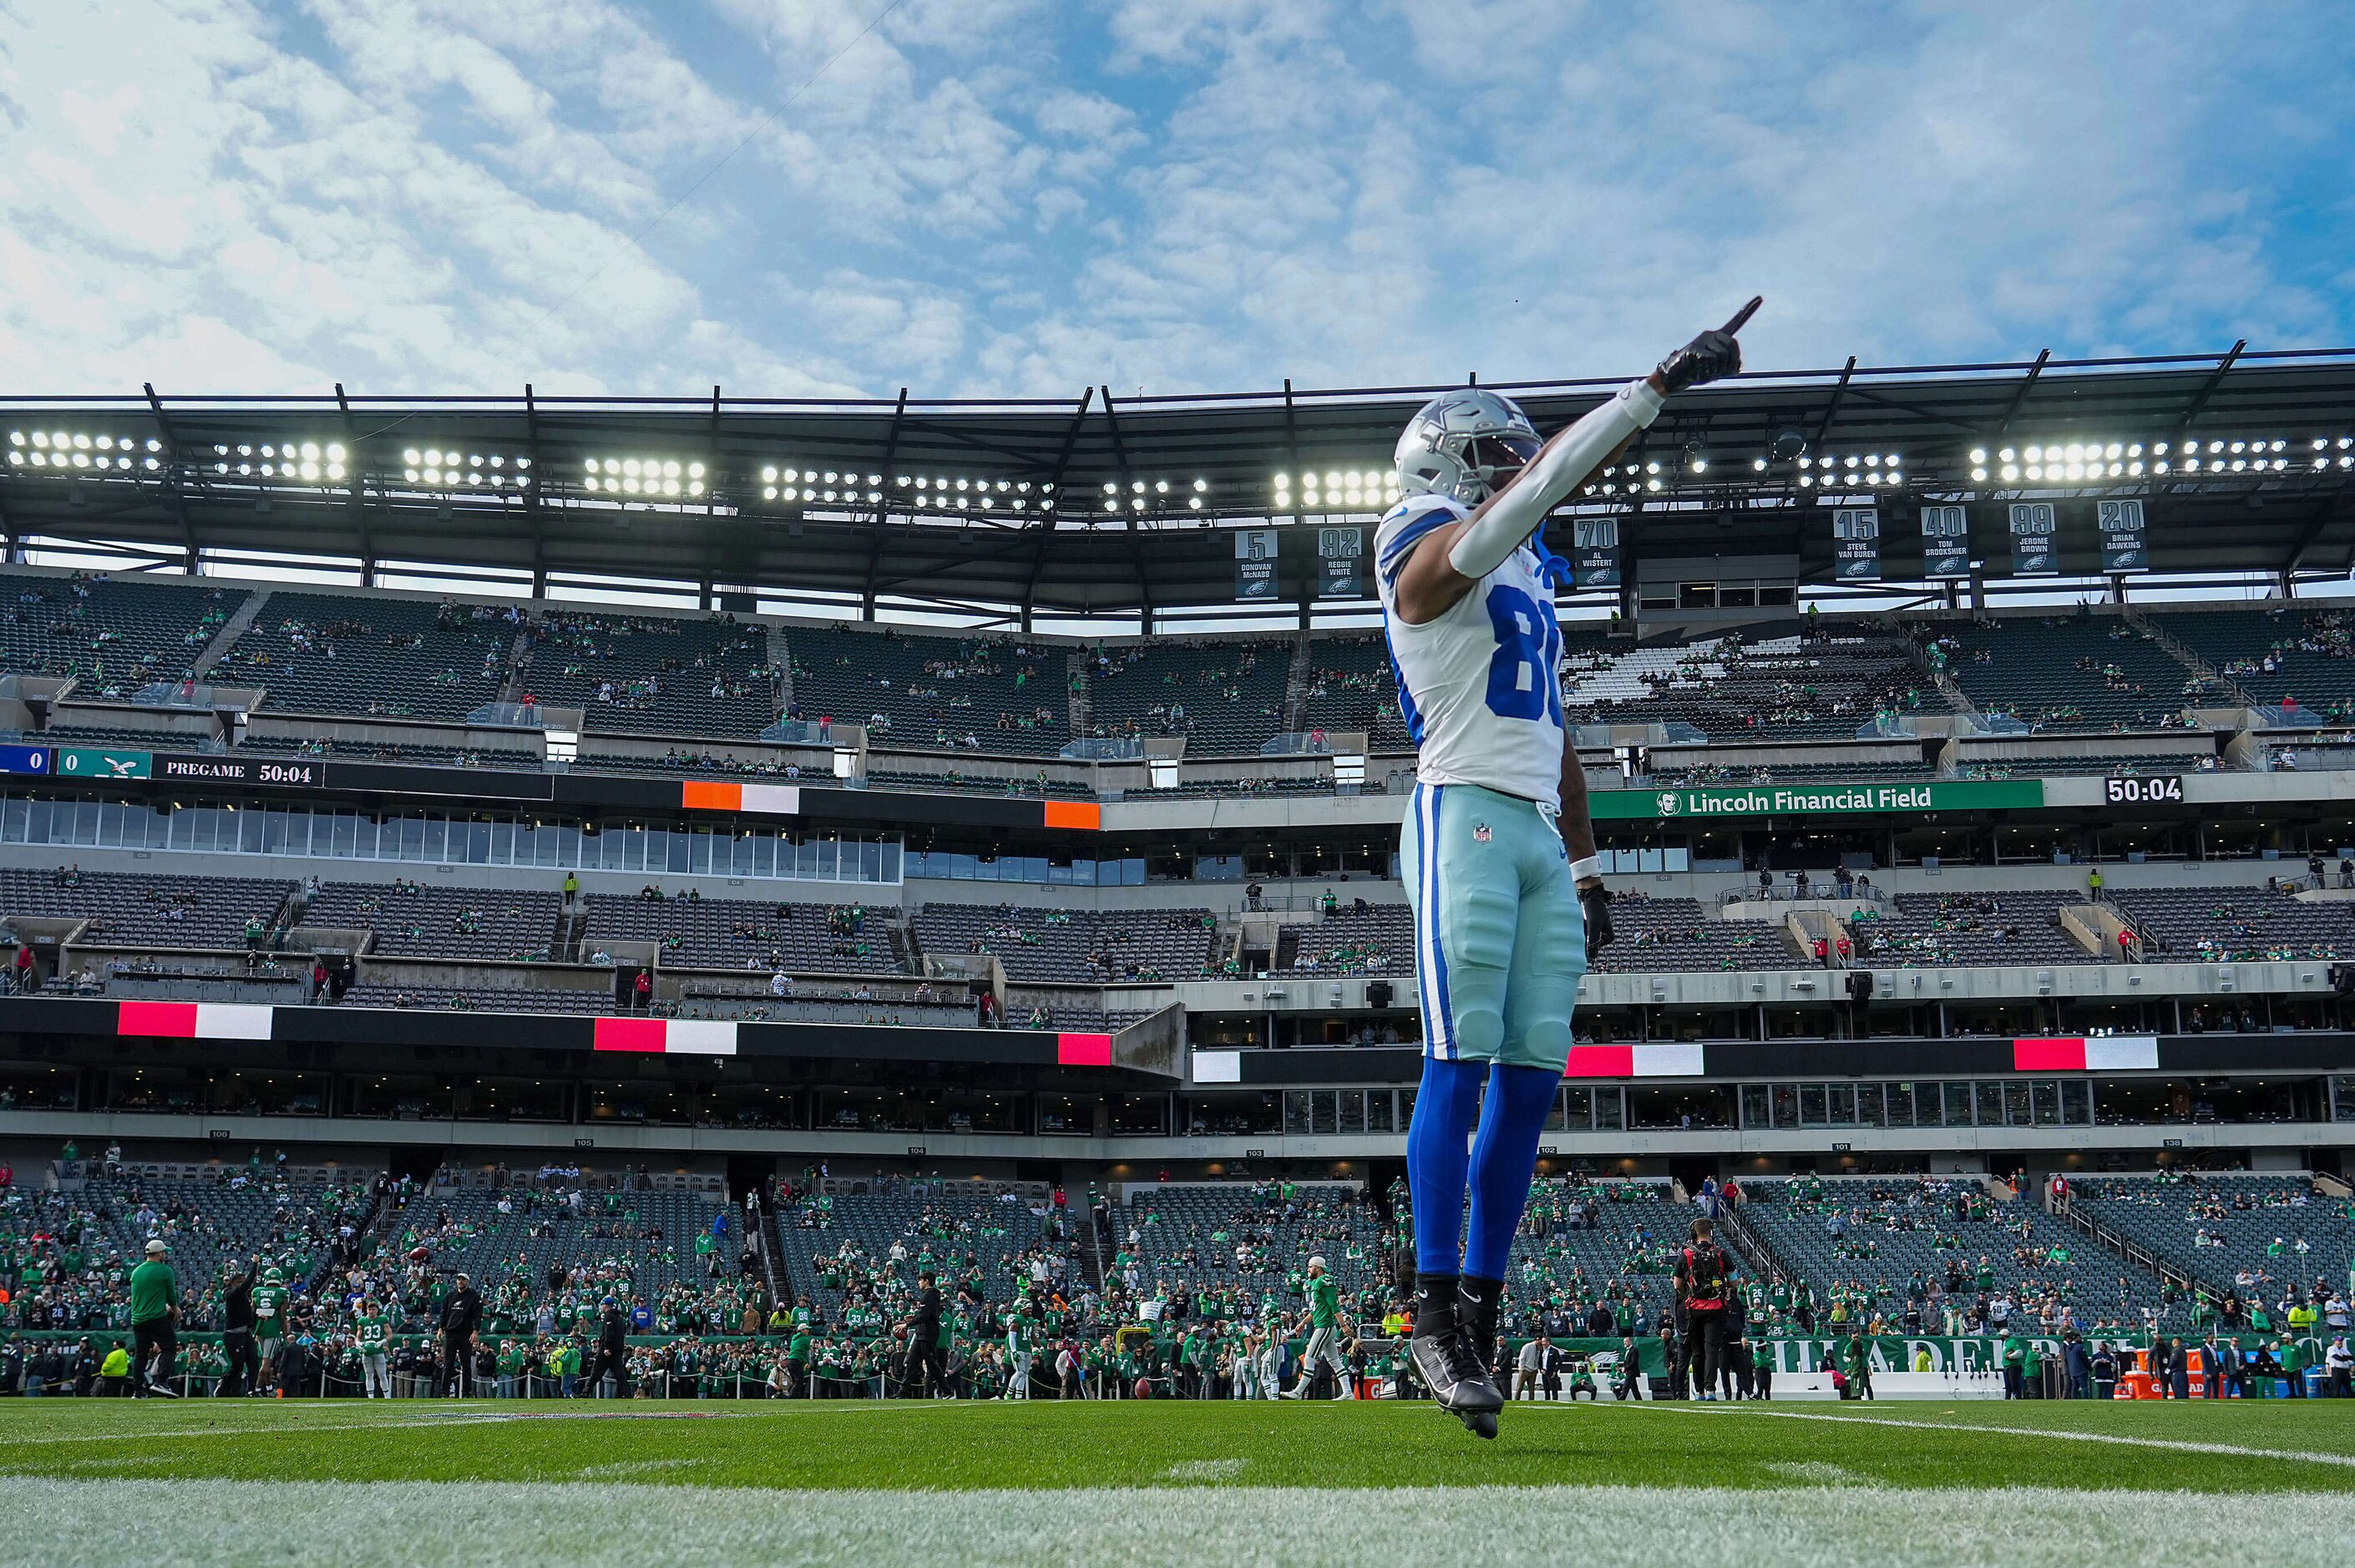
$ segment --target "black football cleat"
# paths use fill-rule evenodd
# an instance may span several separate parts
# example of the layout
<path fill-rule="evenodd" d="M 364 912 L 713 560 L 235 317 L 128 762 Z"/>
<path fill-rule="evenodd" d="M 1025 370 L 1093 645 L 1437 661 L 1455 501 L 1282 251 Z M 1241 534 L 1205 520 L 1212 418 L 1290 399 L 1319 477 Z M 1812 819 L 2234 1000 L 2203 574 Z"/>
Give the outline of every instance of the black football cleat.
<path fill-rule="evenodd" d="M 1410 1360 L 1415 1373 L 1443 1409 L 1460 1416 L 1486 1414 L 1492 1418 L 1506 1402 L 1488 1372 L 1485 1361 L 1462 1330 L 1455 1308 L 1440 1313 L 1431 1333 L 1423 1332 L 1421 1324 L 1410 1342 Z"/>

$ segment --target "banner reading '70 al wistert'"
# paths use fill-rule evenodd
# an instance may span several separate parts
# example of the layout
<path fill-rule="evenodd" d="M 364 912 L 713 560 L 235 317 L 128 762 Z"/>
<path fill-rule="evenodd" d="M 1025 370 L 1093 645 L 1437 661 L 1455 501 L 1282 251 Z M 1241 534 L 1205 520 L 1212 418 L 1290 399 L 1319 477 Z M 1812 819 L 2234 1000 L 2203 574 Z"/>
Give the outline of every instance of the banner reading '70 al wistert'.
<path fill-rule="evenodd" d="M 1591 815 L 1597 820 L 1627 819 L 1673 820 L 1798 815 L 1826 816 L 2032 809 L 2045 804 L 2041 779 L 1874 782 L 1761 785 L 1727 788 L 1595 790 L 1589 797 Z"/>

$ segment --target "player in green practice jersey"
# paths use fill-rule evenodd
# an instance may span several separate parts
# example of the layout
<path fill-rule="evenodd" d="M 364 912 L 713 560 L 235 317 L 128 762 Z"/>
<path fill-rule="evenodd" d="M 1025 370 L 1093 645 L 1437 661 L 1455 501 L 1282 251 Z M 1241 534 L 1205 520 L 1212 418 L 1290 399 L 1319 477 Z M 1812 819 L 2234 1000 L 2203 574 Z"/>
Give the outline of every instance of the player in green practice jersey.
<path fill-rule="evenodd" d="M 388 1359 L 392 1324 L 372 1297 L 362 1298 L 354 1334 L 363 1372 L 364 1398 L 391 1398 L 391 1391 L 388 1369 Z"/>
<path fill-rule="evenodd" d="M 1340 1349 L 1341 1330 L 1337 1287 L 1322 1255 L 1310 1258 L 1303 1287 L 1309 1300 L 1304 1322 L 1307 1337 L 1302 1355 L 1298 1381 L 1284 1396 L 1294 1400 L 1305 1397 L 1320 1361 L 1333 1368 L 1339 1388 L 1338 1400 L 1355 1398 L 1353 1376 Z"/>
<path fill-rule="evenodd" d="M 1018 1303 L 1007 1319 L 1005 1341 L 1008 1378 L 1005 1398 L 1012 1400 L 1028 1399 L 1032 1367 L 1035 1360 L 1036 1325 Z"/>
<path fill-rule="evenodd" d="M 286 1330 L 292 1295 L 284 1287 L 282 1270 L 272 1266 L 265 1270 L 262 1283 L 250 1293 L 255 1319 L 254 1337 L 261 1369 L 260 1381 L 273 1381 L 275 1358 Z"/>

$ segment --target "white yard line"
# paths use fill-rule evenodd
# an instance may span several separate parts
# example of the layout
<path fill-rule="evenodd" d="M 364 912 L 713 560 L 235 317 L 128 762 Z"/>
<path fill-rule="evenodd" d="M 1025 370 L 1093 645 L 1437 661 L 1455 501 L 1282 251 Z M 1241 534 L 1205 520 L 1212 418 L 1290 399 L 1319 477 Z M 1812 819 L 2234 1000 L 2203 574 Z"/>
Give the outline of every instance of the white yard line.
<path fill-rule="evenodd" d="M 1662 1402 L 1654 1407 L 1670 1412 L 1714 1417 L 1753 1416 L 1937 1432 L 1965 1432 L 2113 1445 L 2221 1456 L 2252 1457 L 2355 1467 L 2355 1455 L 2318 1451 L 2285 1450 L 2211 1442 L 1977 1423 L 1903 1420 L 1891 1417 L 1853 1415 L 1764 1408 L 1754 1402 L 1738 1406 Z"/>
<path fill-rule="evenodd" d="M 2290 1568 L 2344 1563 L 2345 1510 L 2327 1499 L 2252 1494 L 1800 1486 L 1778 1490 L 1595 1487 L 1353 1489 L 1215 1487 L 922 1492 L 804 1492 L 613 1484 L 309 1483 L 22 1478 L 0 1489 L 0 1525 L 14 1562 L 111 1568 L 126 1562 L 240 1565 L 254 1561 L 259 1520 L 272 1539 L 303 1541 L 308 1555 L 339 1564 L 539 1568 L 575 1563 L 650 1568 L 675 1563 L 858 1563 L 863 1568 L 952 1563 L 962 1568 L 1359 1568 L 1374 1559 L 1607 1568 L 1877 1568 L 1883 1564 L 2001 1563 L 2005 1568 L 2083 1568 L 2087 1563 L 2166 1563 L 2169 1568 Z"/>
<path fill-rule="evenodd" d="M 184 1429 L 135 1428 L 108 1433 L 20 1436 L 0 1434 L 0 1450 L 16 1446 L 143 1441 L 165 1438 L 295 1435 L 324 1432 L 427 1428 L 529 1422 L 627 1421 L 696 1421 L 741 1419 L 763 1413 L 745 1408 L 703 1411 L 647 1410 L 519 1411 L 515 1413 L 460 1407 L 444 1413 L 359 1421 L 312 1421 L 264 1404 L 259 1407 L 232 1404 L 229 1408 L 252 1414 L 231 1418 L 229 1425 Z M 898 1414 L 960 1408 L 986 1408 L 983 1403 L 971 1401 L 890 1402 L 847 1401 L 793 1404 L 780 1401 L 773 1414 L 789 1407 L 801 1415 Z"/>
<path fill-rule="evenodd" d="M 505 1413 L 454 1411 L 443 1414 L 363 1421 L 314 1421 L 293 1417 L 266 1425 L 261 1415 L 235 1418 L 231 1424 L 203 1428 L 137 1428 L 101 1434 L 0 1436 L 0 1446 L 117 1442 L 143 1442 L 166 1438 L 307 1435 L 313 1433 L 446 1427 L 531 1421 L 631 1420 L 698 1420 L 734 1418 L 744 1412 L 530 1412 Z"/>

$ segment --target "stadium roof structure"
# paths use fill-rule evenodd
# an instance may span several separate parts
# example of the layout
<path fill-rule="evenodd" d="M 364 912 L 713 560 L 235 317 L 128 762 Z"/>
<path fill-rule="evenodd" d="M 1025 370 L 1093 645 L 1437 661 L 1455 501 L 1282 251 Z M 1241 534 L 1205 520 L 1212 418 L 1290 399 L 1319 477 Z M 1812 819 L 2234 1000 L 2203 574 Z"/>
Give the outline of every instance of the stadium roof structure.
<path fill-rule="evenodd" d="M 466 572 L 672 583 L 709 598 L 715 588 L 1058 616 L 1232 603 L 1238 527 L 1283 528 L 1278 598 L 1306 600 L 1317 590 L 1316 524 L 1369 524 L 1380 511 L 1394 440 L 1411 408 L 1446 387 L 1295 388 L 1267 393 L 1124 398 L 1095 387 L 1066 399 L 813 400 L 536 396 L 263 397 L 144 395 L 0 398 L 0 522 L 13 550 L 69 543 L 169 567 L 215 551 L 350 559 L 369 581 L 378 562 L 419 563 Z M 2238 344 L 2220 355 L 1752 373 L 1681 397 L 1618 466 L 1556 514 L 1554 546 L 1566 548 L 1572 517 L 1616 518 L 1627 582 L 1731 558 L 1776 562 L 1797 583 L 1831 581 L 1833 509 L 1879 506 L 1884 578 L 1919 580 L 1918 504 L 1968 505 L 1977 569 L 1997 578 L 2009 502 L 2056 502 L 2061 574 L 2099 576 L 2098 501 L 2142 500 L 2154 571 L 2339 577 L 2355 567 L 2355 350 L 2252 351 Z M 1502 385 L 1549 431 L 1593 406 L 1616 378 Z"/>

